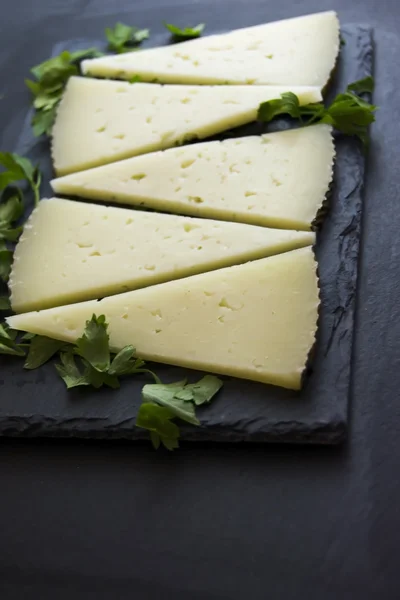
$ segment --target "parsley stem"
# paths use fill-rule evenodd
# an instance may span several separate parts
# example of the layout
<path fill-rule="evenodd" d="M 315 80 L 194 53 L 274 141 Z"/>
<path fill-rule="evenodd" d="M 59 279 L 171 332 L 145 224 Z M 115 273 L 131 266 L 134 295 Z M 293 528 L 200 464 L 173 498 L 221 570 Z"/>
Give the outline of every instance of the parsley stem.
<path fill-rule="evenodd" d="M 138 369 L 134 372 L 139 373 L 149 373 L 154 379 L 157 385 L 158 384 L 162 384 L 161 380 L 159 378 L 154 372 L 148 369 Z"/>
<path fill-rule="evenodd" d="M 40 194 L 39 187 L 37 186 L 33 186 L 34 198 L 34 204 L 36 208 L 39 204 L 40 200 Z"/>

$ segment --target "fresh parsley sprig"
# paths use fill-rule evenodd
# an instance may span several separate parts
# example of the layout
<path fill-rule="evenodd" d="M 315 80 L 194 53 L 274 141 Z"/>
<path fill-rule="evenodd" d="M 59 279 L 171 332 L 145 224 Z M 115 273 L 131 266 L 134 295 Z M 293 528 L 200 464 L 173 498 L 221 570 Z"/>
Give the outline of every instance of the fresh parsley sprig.
<path fill-rule="evenodd" d="M 376 106 L 359 97 L 357 94 L 370 93 L 373 89 L 373 80 L 371 76 L 348 85 L 345 93 L 338 94 L 331 104 L 327 107 L 322 103 L 317 103 L 300 106 L 298 97 L 290 92 L 282 94 L 281 98 L 268 101 L 261 104 L 258 111 L 258 121 L 268 122 L 278 115 L 285 114 L 298 119 L 308 125 L 316 123 L 325 123 L 331 125 L 336 129 L 344 134 L 358 137 L 365 145 L 368 141 L 368 126 L 375 121 Z"/>
<path fill-rule="evenodd" d="M 22 344 L 17 342 L 16 340 L 18 332 L 10 329 L 5 323 L 0 324 L 0 354 L 4 354 L 22 357 L 25 356 L 25 352 L 24 348 Z"/>
<path fill-rule="evenodd" d="M 11 310 L 11 306 L 9 297 L 4 295 L 2 296 L 0 296 L 0 311 L 7 311 Z"/>
<path fill-rule="evenodd" d="M 4 169 L 0 174 L 0 279 L 7 283 L 9 277 L 12 261 L 12 251 L 8 248 L 7 243 L 17 241 L 22 231 L 22 227 L 16 223 L 21 219 L 24 212 L 23 194 L 21 189 L 15 185 L 23 180 L 27 181 L 33 192 L 35 207 L 39 203 L 40 195 L 41 174 L 37 166 L 34 166 L 30 160 L 17 154 L 5 152 L 0 152 L 0 164 Z"/>
<path fill-rule="evenodd" d="M 0 354 L 6 354 L 25 358 L 24 368 L 31 370 L 38 368 L 59 353 L 60 361 L 54 366 L 68 389 L 83 386 L 91 386 L 97 389 L 105 385 L 114 389 L 120 386 L 119 378 L 123 376 L 144 373 L 150 374 L 156 383 L 144 385 L 142 392 L 142 402 L 137 415 L 136 425 L 149 431 L 153 446 L 156 450 L 161 444 L 169 450 L 179 448 L 180 431 L 176 419 L 198 426 L 201 425 L 196 415 L 196 407 L 210 402 L 224 384 L 214 375 L 207 375 L 195 383 L 188 384 L 186 380 L 168 384 L 162 384 L 157 375 L 146 367 L 144 361 L 136 356 L 135 348 L 131 345 L 125 346 L 118 354 L 111 351 L 109 345 L 108 325 L 104 315 L 94 315 L 87 322 L 82 336 L 73 344 L 38 335 L 27 333 L 18 340 L 18 332 L 10 329 L 7 324 L 0 324 Z"/>
<path fill-rule="evenodd" d="M 113 28 L 106 28 L 105 33 L 108 43 L 108 49 L 113 52 L 120 53 L 128 52 L 134 50 L 143 41 L 148 38 L 150 33 L 149 29 L 141 29 L 118 22 Z"/>
<path fill-rule="evenodd" d="M 164 21 L 163 23 L 166 28 L 172 35 L 174 39 L 178 40 L 191 39 L 196 38 L 201 36 L 203 32 L 205 27 L 204 23 L 199 24 L 194 27 L 189 27 L 181 28 L 172 24 L 170 24 Z"/>
<path fill-rule="evenodd" d="M 118 353 L 114 353 L 110 350 L 109 343 L 108 325 L 104 315 L 97 316 L 93 315 L 91 319 L 87 321 L 83 335 L 78 339 L 74 345 L 64 346 L 60 354 L 61 363 L 56 365 L 57 371 L 65 383 L 68 389 L 79 386 L 92 386 L 98 389 L 104 385 L 115 389 L 120 387 L 119 377 L 129 375 L 141 373 L 149 373 L 155 381 L 159 381 L 156 375 L 145 367 L 144 361 L 135 356 L 135 348 L 129 344 Z"/>
<path fill-rule="evenodd" d="M 40 196 L 41 174 L 37 166 L 36 166 L 27 158 L 14 153 L 4 152 L 0 152 L 0 163 L 5 169 L 0 175 L 0 191 L 4 190 L 10 185 L 22 181 L 27 181 L 32 189 L 34 196 L 35 207 L 37 206 L 40 200 Z"/>
<path fill-rule="evenodd" d="M 33 132 L 35 136 L 39 136 L 43 134 L 50 135 L 54 122 L 58 105 L 61 99 L 65 85 L 69 78 L 73 75 L 79 75 L 79 65 L 80 61 L 86 58 L 93 58 L 103 55 L 97 49 L 93 48 L 73 52 L 65 51 L 58 55 L 47 60 L 32 68 L 31 72 L 34 78 L 33 80 L 28 79 L 24 80 L 27 86 L 31 91 L 34 97 L 33 104 L 35 111 L 32 121 Z"/>
<path fill-rule="evenodd" d="M 169 451 L 179 447 L 178 441 L 180 434 L 179 428 L 173 419 L 178 419 L 197 426 L 201 424 L 196 416 L 195 407 L 211 401 L 223 385 L 222 381 L 213 375 L 206 375 L 196 383 L 190 384 L 185 380 L 169 384 L 149 384 L 144 386 L 142 392 L 143 402 L 140 406 L 136 422 L 136 426 L 149 430 L 152 443 L 156 450 L 162 443 Z"/>

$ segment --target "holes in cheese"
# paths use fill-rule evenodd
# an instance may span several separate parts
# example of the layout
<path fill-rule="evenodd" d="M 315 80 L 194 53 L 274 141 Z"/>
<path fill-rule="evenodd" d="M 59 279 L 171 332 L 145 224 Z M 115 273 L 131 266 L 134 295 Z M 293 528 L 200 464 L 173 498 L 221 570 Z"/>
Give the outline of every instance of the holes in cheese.
<path fill-rule="evenodd" d="M 260 103 L 272 99 L 279 98 L 282 92 L 292 91 L 298 96 L 302 104 L 321 101 L 320 88 L 287 86 L 283 87 L 259 86 L 250 87 L 242 86 L 206 86 L 196 89 L 186 86 L 148 84 L 98 80 L 81 77 L 70 77 L 59 107 L 53 129 L 52 152 L 55 170 L 60 175 L 77 171 L 180 144 L 192 138 L 203 138 L 255 120 Z M 192 94 L 190 103 L 182 104 L 181 100 Z M 115 93 L 121 86 L 125 87 L 126 93 Z M 233 98 L 237 103 L 233 105 L 223 103 Z"/>
<path fill-rule="evenodd" d="M 143 204 L 154 209 L 191 215 L 275 227 L 309 230 L 323 202 L 332 178 L 334 148 L 330 126 L 321 124 L 314 126 L 265 135 L 226 140 L 222 142 L 206 142 L 138 157 L 55 179 L 51 182 L 55 193 L 135 205 Z"/>
<path fill-rule="evenodd" d="M 218 35 L 208 36 L 174 45 L 111 56 L 102 57 L 83 61 L 83 72 L 95 76 L 128 79 L 137 74 L 143 82 L 156 80 L 166 83 L 213 84 L 315 85 L 321 87 L 325 86 L 334 67 L 339 49 L 339 22 L 335 12 L 330 11 L 241 29 Z M 226 103 L 235 101 L 230 99 Z"/>
<path fill-rule="evenodd" d="M 29 219 L 16 249 L 9 283 L 13 311 L 20 312 L 101 297 L 271 255 L 315 243 L 315 236 L 311 233 L 268 229 L 244 225 L 94 205 L 58 199 L 42 200 Z"/>
<path fill-rule="evenodd" d="M 145 359 L 249 379 L 296 389 L 300 388 L 304 367 L 314 342 L 317 325 L 319 298 L 315 259 L 311 246 L 271 257 L 106 298 L 97 302 L 92 301 L 14 316 L 7 319 L 11 328 L 74 342 L 83 332 L 86 320 L 90 319 L 93 313 L 104 314 L 109 325 L 110 344 L 116 351 L 129 344 L 136 346 L 138 355 Z"/>

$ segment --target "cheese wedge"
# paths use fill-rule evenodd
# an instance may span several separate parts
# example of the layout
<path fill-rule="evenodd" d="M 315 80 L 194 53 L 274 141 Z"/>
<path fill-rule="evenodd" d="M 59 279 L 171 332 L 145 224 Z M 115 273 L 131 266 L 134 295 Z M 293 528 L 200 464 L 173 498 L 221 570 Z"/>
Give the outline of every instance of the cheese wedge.
<path fill-rule="evenodd" d="M 150 207 L 154 209 L 191 215 L 275 227 L 309 230 L 323 202 L 332 179 L 334 148 L 330 125 L 316 125 L 308 127 L 263 135 L 196 144 L 149 154 L 55 179 L 50 183 L 56 193 Z"/>
<path fill-rule="evenodd" d="M 239 224 L 101 206 L 58 199 L 42 200 L 29 219 L 14 254 L 14 261 L 9 281 L 12 308 L 16 313 L 106 296 L 198 273 L 232 265 L 313 244 L 316 236 L 312 233 L 263 228 Z"/>
<path fill-rule="evenodd" d="M 104 57 L 84 61 L 82 65 L 83 72 L 95 76 L 125 79 L 138 75 L 142 81 L 157 81 L 167 83 L 212 84 L 313 85 L 321 87 L 325 86 L 334 67 L 339 49 L 339 23 L 336 13 L 331 11 L 241 29 L 218 35 L 214 35 L 174 45 Z"/>
<path fill-rule="evenodd" d="M 106 316 L 109 328 L 111 346 L 117 351 L 130 343 L 136 347 L 138 356 L 150 360 L 249 379 L 296 389 L 301 387 L 302 374 L 316 335 L 319 298 L 315 259 L 311 246 L 271 257 L 106 298 L 98 302 L 92 301 L 9 317 L 7 321 L 12 328 L 71 342 L 81 336 L 86 322 L 93 314 Z"/>
<path fill-rule="evenodd" d="M 284 92 L 293 91 L 303 104 L 321 100 L 320 89 L 315 87 L 209 86 L 165 86 L 141 83 L 132 84 L 124 82 L 90 79 L 82 77 L 70 77 L 58 110 L 53 130 L 52 151 L 55 170 L 60 175 L 81 170 L 137 155 L 178 145 L 194 137 L 203 138 L 255 120 L 260 103 L 277 98 Z"/>

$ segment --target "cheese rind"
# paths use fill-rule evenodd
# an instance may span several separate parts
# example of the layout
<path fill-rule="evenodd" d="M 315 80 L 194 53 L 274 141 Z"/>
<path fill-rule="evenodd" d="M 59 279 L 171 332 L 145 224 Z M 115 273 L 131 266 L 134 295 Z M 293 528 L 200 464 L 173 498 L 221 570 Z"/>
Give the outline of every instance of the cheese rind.
<path fill-rule="evenodd" d="M 210 84 L 305 85 L 325 86 L 334 67 L 339 50 L 339 22 L 335 12 L 329 11 L 236 30 L 222 34 L 208 36 L 174 45 L 82 61 L 83 72 L 95 76 L 128 79 L 138 74 L 142 81 L 151 81 L 155 79 L 163 83 Z"/>
<path fill-rule="evenodd" d="M 101 297 L 248 261 L 309 245 L 315 243 L 315 235 L 311 233 L 263 228 L 239 224 L 101 206 L 59 199 L 42 200 L 27 222 L 15 252 L 9 282 L 12 308 L 16 313 Z"/>
<path fill-rule="evenodd" d="M 149 154 L 55 179 L 50 183 L 56 193 L 106 201 L 116 201 L 124 204 L 143 205 L 154 209 L 191 215 L 275 227 L 309 230 L 324 200 L 332 178 L 334 155 L 334 147 L 330 126 L 321 124 L 270 134 L 226 140 L 222 142 L 206 142 Z"/>
<path fill-rule="evenodd" d="M 7 321 L 12 328 L 71 342 L 81 336 L 86 322 L 94 314 L 104 314 L 109 325 L 110 344 L 116 351 L 129 344 L 135 345 L 138 356 L 145 359 L 249 379 L 296 389 L 301 387 L 302 374 L 310 351 L 314 343 L 317 325 L 319 298 L 315 259 L 311 246 L 271 257 L 106 298 L 98 302 L 92 301 L 9 317 Z"/>
<path fill-rule="evenodd" d="M 291 91 L 298 96 L 301 104 L 321 101 L 320 88 L 288 86 L 279 87 L 263 86 L 176 86 L 99 80 L 82 77 L 70 77 L 58 110 L 53 130 L 52 153 L 56 174 L 61 175 L 105 164 L 126 158 L 178 145 L 195 137 L 200 139 L 255 120 L 260 103 L 277 98 L 284 92 Z"/>

